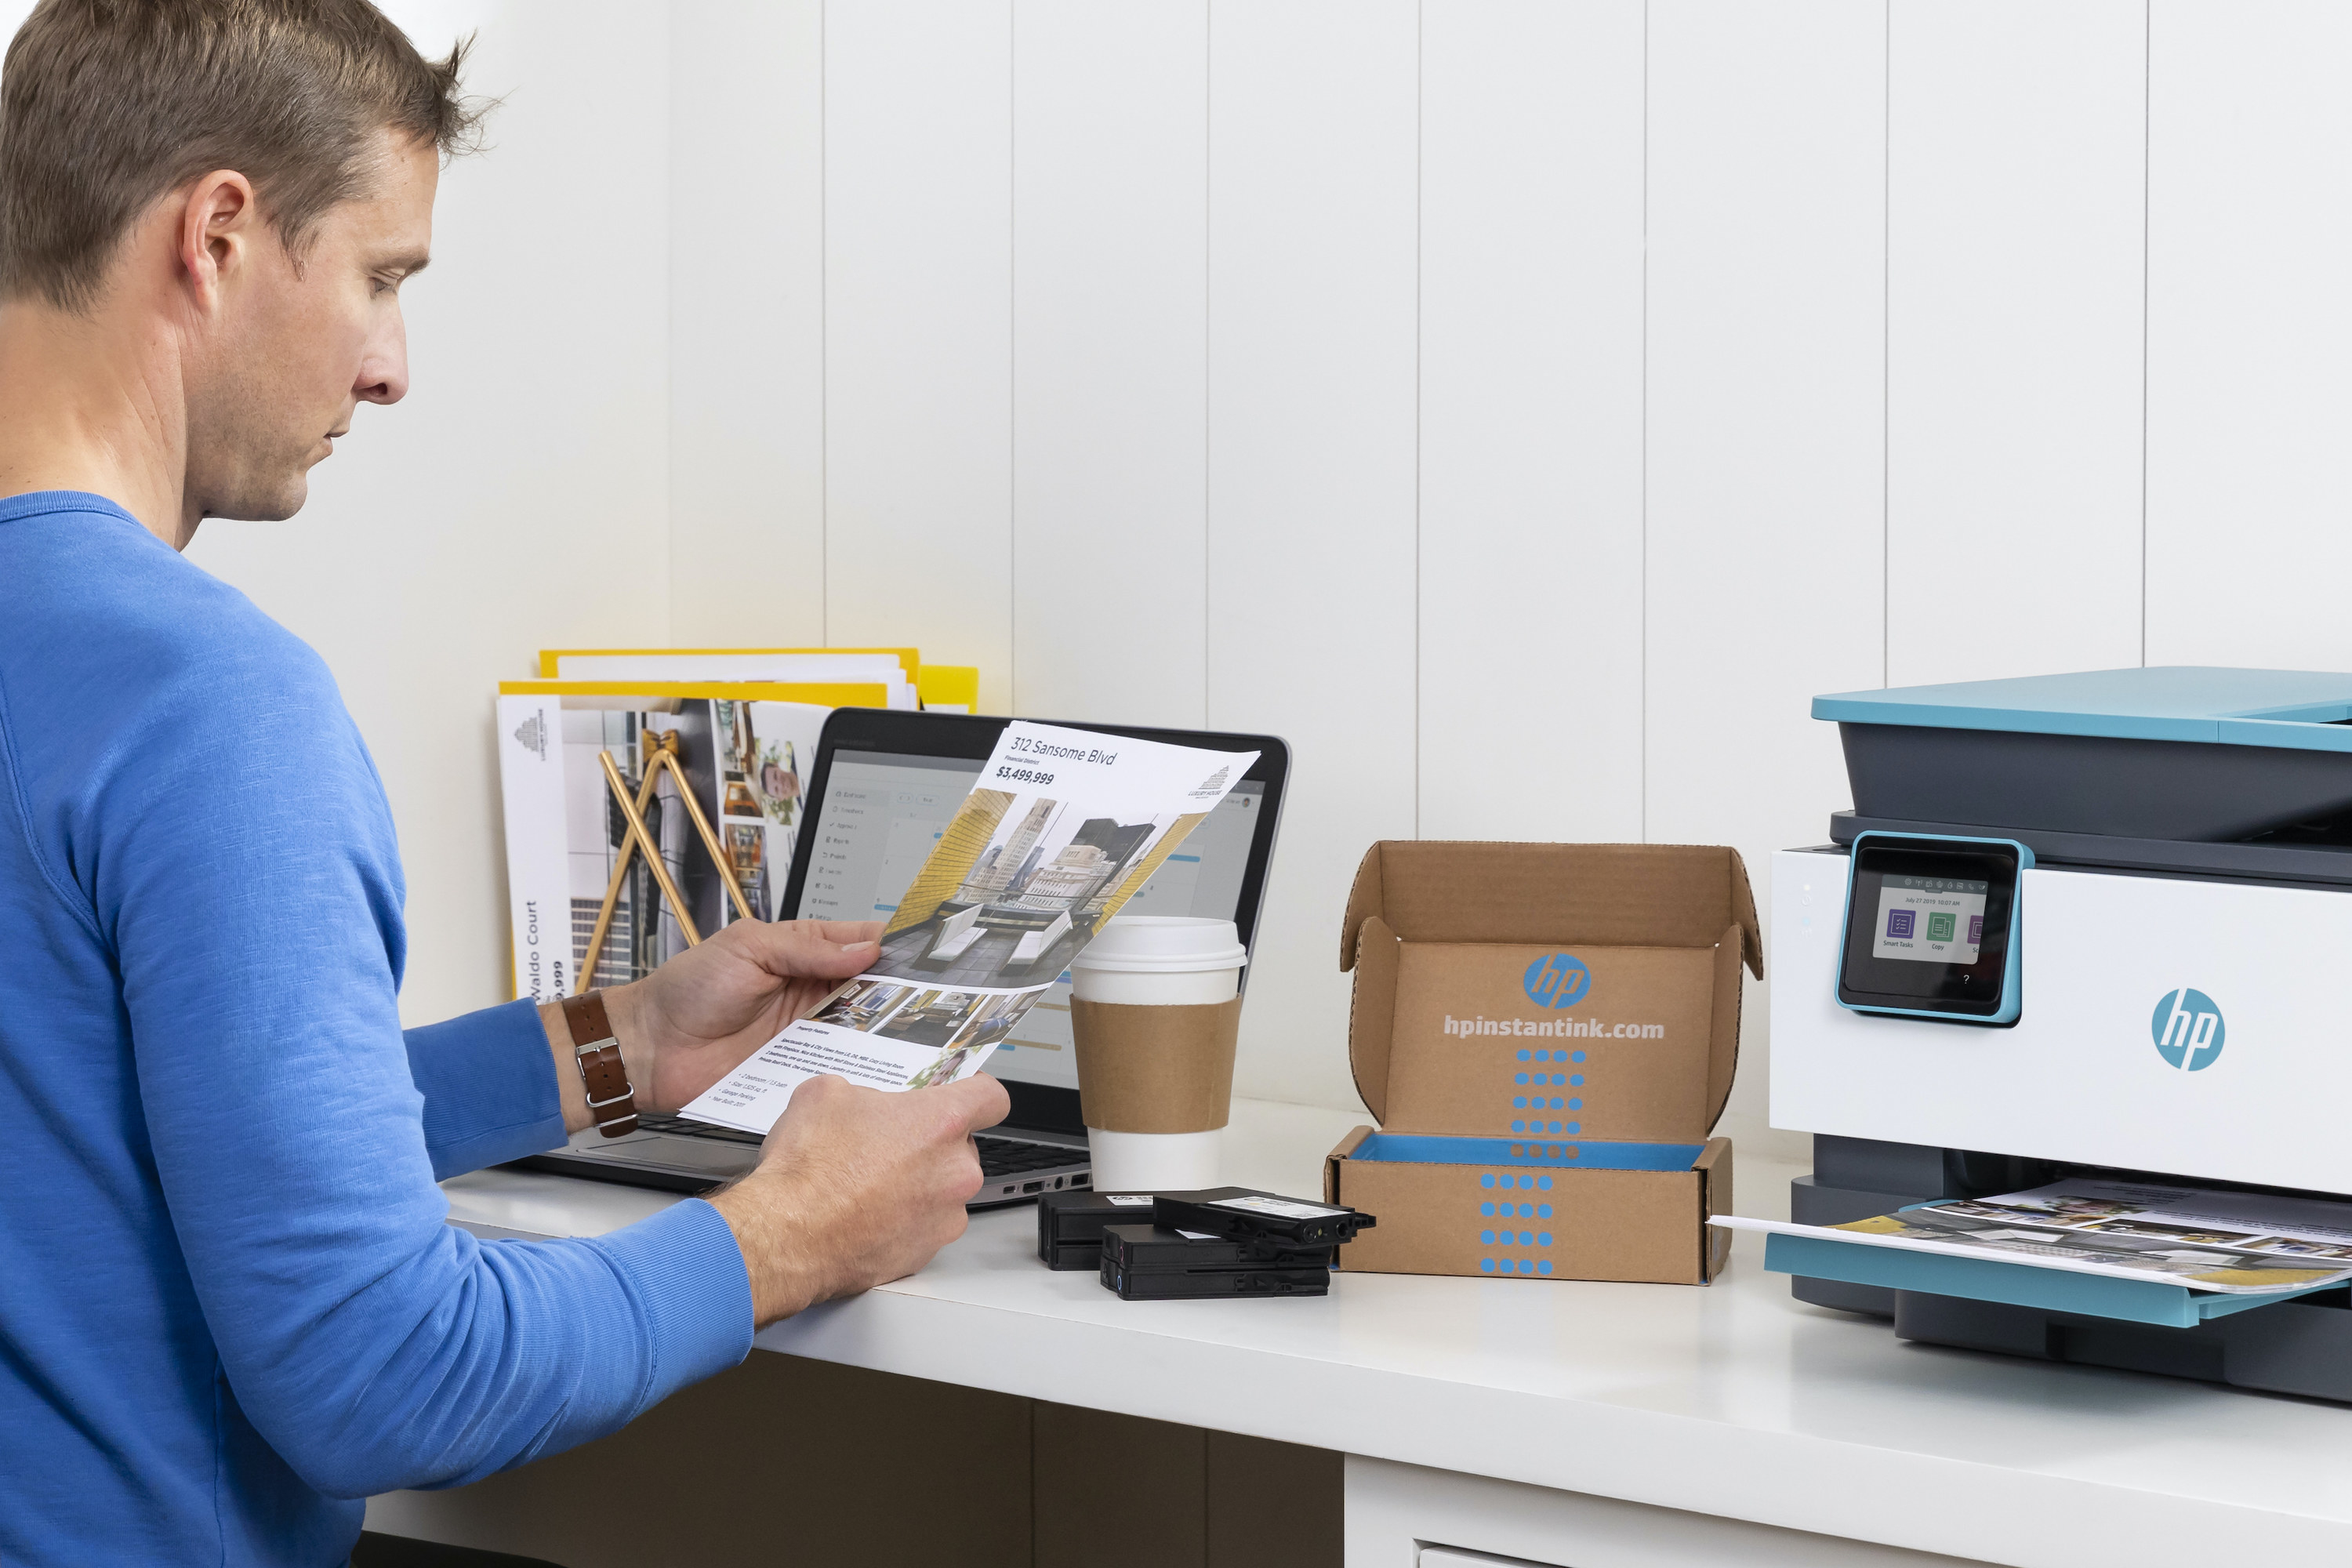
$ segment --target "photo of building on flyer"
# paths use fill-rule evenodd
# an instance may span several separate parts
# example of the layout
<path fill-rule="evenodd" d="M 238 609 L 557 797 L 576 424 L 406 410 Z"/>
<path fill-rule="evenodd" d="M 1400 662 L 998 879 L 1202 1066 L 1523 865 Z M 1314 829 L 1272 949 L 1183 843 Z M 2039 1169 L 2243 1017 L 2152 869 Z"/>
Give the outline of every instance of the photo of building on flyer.
<path fill-rule="evenodd" d="M 1087 816 L 1068 803 L 1046 796 L 983 789 L 974 791 L 944 831 L 939 846 L 901 901 L 886 934 L 877 972 L 952 986 L 1009 988 L 1051 984 L 1099 926 L 1128 900 L 1204 814 L 1167 815 L 1128 822 L 1113 816 Z"/>

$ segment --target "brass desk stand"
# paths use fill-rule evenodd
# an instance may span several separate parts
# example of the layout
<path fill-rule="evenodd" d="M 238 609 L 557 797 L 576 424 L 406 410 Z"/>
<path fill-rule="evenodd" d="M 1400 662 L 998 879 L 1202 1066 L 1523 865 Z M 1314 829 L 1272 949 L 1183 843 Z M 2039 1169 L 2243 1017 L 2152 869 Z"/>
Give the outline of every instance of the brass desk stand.
<path fill-rule="evenodd" d="M 755 919 L 716 835 L 696 799 L 679 758 L 679 744 L 675 731 L 640 731 L 642 781 L 634 799 L 608 751 L 599 752 L 599 761 L 607 784 L 628 827 L 585 956 L 579 968 L 576 994 L 592 989 L 632 858 L 642 847 L 648 868 L 691 947 L 703 940 L 682 897 L 645 824 L 644 816 L 665 770 L 673 777 L 679 801 L 684 805 L 740 918 Z"/>

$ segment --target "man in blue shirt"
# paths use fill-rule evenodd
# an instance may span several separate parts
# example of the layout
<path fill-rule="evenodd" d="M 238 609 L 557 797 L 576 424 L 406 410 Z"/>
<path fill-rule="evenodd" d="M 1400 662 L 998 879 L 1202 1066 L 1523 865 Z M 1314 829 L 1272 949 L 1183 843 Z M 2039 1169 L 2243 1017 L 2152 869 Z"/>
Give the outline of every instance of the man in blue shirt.
<path fill-rule="evenodd" d="M 968 1135 L 1003 1114 L 1003 1090 L 987 1079 L 890 1096 L 816 1079 L 793 1100 L 753 1176 L 593 1241 L 484 1244 L 446 1224 L 436 1177 L 552 1146 L 591 1120 L 563 1013 L 517 1003 L 403 1035 L 394 1002 L 404 951 L 399 858 L 381 784 L 325 667 L 309 648 L 178 553 L 205 516 L 287 519 L 360 403 L 396 403 L 408 385 L 398 290 L 425 263 L 438 161 L 468 135 L 457 55 L 428 63 L 364 0 L 44 0 L 10 47 L 0 86 L 0 1563 L 24 1568 L 133 1562 L 326 1566 L 345 1561 L 369 1493 L 463 1482 L 611 1431 L 677 1388 L 739 1361 L 757 1324 L 914 1270 L 957 1234 L 980 1178 Z M 641 1106 L 674 1110 L 873 955 L 873 926 L 740 923 L 605 1002 Z"/>

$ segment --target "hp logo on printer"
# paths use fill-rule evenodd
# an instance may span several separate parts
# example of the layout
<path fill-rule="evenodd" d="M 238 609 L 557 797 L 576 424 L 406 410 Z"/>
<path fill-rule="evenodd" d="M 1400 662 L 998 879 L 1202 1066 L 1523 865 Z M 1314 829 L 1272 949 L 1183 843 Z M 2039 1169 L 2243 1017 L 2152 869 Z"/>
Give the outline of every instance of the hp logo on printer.
<path fill-rule="evenodd" d="M 1529 965 L 1524 974 L 1524 988 L 1528 998 L 1540 1007 L 1563 1008 L 1572 1006 L 1588 994 L 1591 979 L 1588 965 L 1571 954 L 1560 953 L 1541 957 Z"/>
<path fill-rule="evenodd" d="M 2186 1071 L 2198 1071 L 2212 1065 L 2223 1049 L 2227 1031 L 2218 1005 L 2201 991 L 2184 987 L 2165 994 L 2158 1003 L 2152 1018 L 2151 1034 L 2159 1053 L 2169 1066 Z"/>

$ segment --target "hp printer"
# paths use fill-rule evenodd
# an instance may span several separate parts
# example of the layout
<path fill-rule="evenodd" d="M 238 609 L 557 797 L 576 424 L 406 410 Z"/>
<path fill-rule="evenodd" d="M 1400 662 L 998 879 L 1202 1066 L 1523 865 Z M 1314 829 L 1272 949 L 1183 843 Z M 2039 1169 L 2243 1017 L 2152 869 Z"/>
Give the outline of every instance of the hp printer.
<path fill-rule="evenodd" d="M 1776 854 L 1771 875 L 1777 970 L 1771 1002 L 1771 1123 L 1814 1136 L 1814 1172 L 1794 1184 L 1792 1220 L 1831 1226 L 1934 1199 L 1985 1197 L 2080 1174 L 2112 1174 L 2340 1199 L 2352 1191 L 2352 674 L 2158 667 L 1821 696 L 1813 717 L 1839 725 L 1854 805 L 1831 818 L 1832 845 Z M 1906 1339 L 2352 1401 L 2352 1300 L 2338 1288 L 2179 1328 L 1841 1279 L 1798 1277 L 1795 1296 L 1816 1305 L 1888 1317 Z"/>

